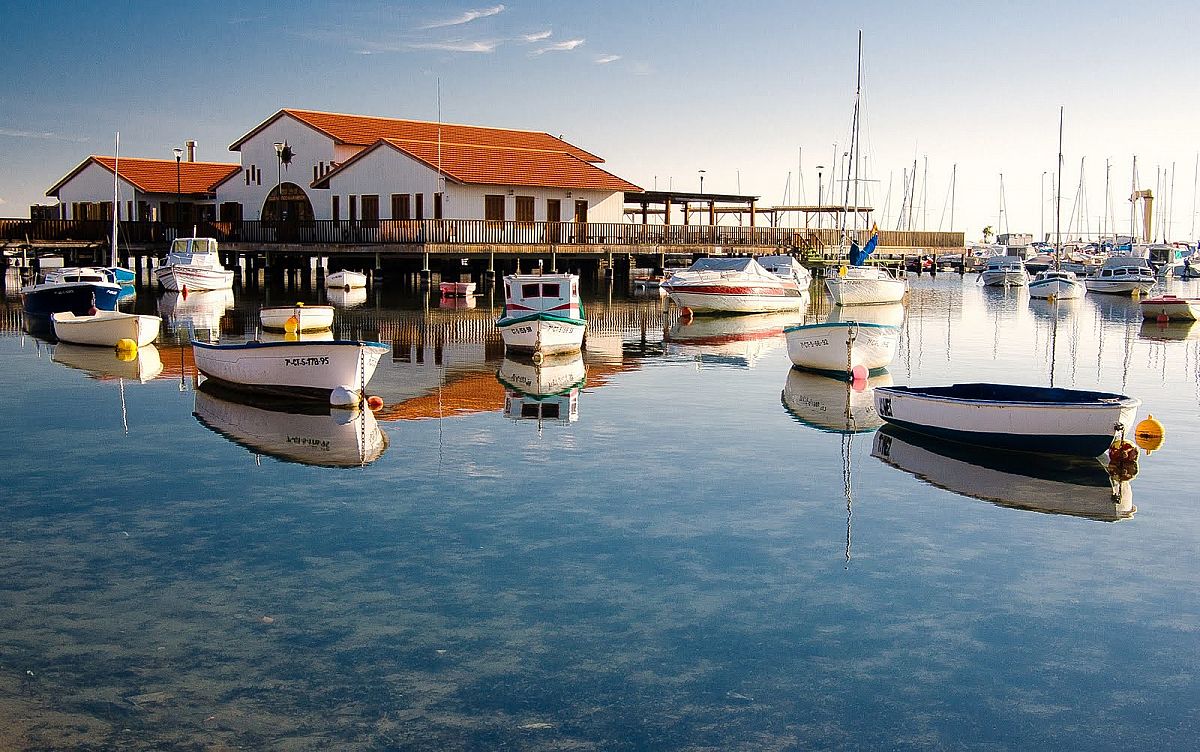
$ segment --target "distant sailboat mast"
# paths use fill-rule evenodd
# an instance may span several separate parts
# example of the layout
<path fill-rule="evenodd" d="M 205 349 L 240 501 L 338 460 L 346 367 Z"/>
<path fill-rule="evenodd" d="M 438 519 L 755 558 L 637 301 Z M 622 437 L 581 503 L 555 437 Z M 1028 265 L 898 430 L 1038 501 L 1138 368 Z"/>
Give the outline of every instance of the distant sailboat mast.
<path fill-rule="evenodd" d="M 1063 139 L 1063 120 L 1064 108 L 1060 105 L 1059 147 L 1057 161 L 1057 173 L 1055 193 L 1055 232 L 1056 236 L 1055 251 L 1055 269 L 1059 269 L 1061 250 L 1061 191 L 1063 163 L 1062 143 Z"/>
<path fill-rule="evenodd" d="M 111 241 L 110 255 L 111 257 L 111 265 L 115 267 L 119 266 L 118 251 L 118 217 L 120 201 L 119 196 L 119 130 L 115 138 L 114 167 L 114 196 L 112 214 Z"/>

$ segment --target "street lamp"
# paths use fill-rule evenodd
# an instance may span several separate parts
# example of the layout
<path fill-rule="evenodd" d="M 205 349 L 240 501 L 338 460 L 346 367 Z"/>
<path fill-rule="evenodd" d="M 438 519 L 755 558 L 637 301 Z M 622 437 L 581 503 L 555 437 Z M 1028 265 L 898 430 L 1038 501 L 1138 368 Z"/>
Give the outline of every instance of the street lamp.
<path fill-rule="evenodd" d="M 182 225 L 180 220 L 181 210 L 181 180 L 180 176 L 181 166 L 181 159 L 184 151 L 181 148 L 176 147 L 173 150 L 177 165 L 177 186 L 175 208 L 175 217 L 177 236 L 180 234 Z"/>
<path fill-rule="evenodd" d="M 702 169 L 698 170 L 700 186 L 700 193 L 702 194 L 704 193 L 703 188 L 704 175 L 707 170 Z"/>
<path fill-rule="evenodd" d="M 825 166 L 821 165 L 817 165 L 818 175 L 818 215 L 817 219 L 818 229 L 821 229 L 822 213 L 820 210 L 823 204 L 823 191 L 822 172 Z"/>
<path fill-rule="evenodd" d="M 282 156 L 285 144 L 282 142 L 274 142 L 273 146 L 277 155 L 277 185 L 276 189 L 277 215 L 276 219 L 282 220 L 283 216 L 281 190 L 281 172 Z"/>

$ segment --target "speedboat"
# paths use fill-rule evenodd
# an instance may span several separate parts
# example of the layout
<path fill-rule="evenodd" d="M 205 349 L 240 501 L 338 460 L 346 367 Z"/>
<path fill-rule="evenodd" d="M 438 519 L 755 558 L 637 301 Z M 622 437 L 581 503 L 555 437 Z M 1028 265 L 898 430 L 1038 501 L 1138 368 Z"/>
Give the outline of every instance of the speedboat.
<path fill-rule="evenodd" d="M 158 337 L 162 319 L 157 316 L 132 314 L 113 310 L 77 315 L 69 311 L 53 313 L 51 317 L 56 338 L 61 341 L 79 344 L 114 347 L 123 340 L 132 340 L 139 348 L 148 345 Z"/>
<path fill-rule="evenodd" d="M 794 257 L 789 255 L 757 256 L 755 260 L 768 271 L 782 278 L 796 281 L 804 291 L 811 285 L 812 273 Z"/>
<path fill-rule="evenodd" d="M 582 346 L 586 331 L 586 318 L 578 288 L 580 279 L 577 275 L 558 273 L 544 274 L 510 274 L 504 277 L 505 307 L 503 315 L 496 321 L 506 348 L 513 351 L 533 354 L 537 359 L 548 354 L 578 352 Z"/>
<path fill-rule="evenodd" d="M 897 352 L 904 313 L 903 304 L 893 303 L 885 306 L 858 306 L 836 307 L 826 322 L 798 324 L 784 329 L 790 359 L 795 366 L 844 378 L 860 380 L 881 372 L 892 362 Z"/>
<path fill-rule="evenodd" d="M 264 342 L 256 341 L 234 344 L 208 343 L 192 340 L 193 356 L 199 372 L 229 388 L 242 391 L 259 392 L 294 398 L 323 399 L 338 407 L 356 406 L 365 399 L 365 389 L 388 345 L 377 342 L 339 340 L 327 341 Z"/>
<path fill-rule="evenodd" d="M 1159 320 L 1194 321 L 1200 320 L 1200 298 L 1181 298 L 1174 295 L 1164 295 L 1143 299 L 1139 305 L 1144 319 Z"/>
<path fill-rule="evenodd" d="M 166 291 L 199 291 L 232 289 L 234 276 L 233 271 L 225 269 L 220 262 L 217 241 L 212 238 L 191 237 L 174 239 L 164 263 L 154 272 L 155 277 Z"/>
<path fill-rule="evenodd" d="M 1083 297 L 1086 291 L 1084 284 L 1077 279 L 1076 275 L 1072 272 L 1055 269 L 1049 269 L 1036 273 L 1032 281 L 1028 285 L 1030 297 L 1034 298 L 1063 300 Z"/>
<path fill-rule="evenodd" d="M 676 273 L 662 285 L 676 304 L 695 313 L 760 313 L 801 309 L 804 301 L 803 293 L 806 289 L 794 278 L 785 279 L 767 270 L 754 259 L 746 257 L 732 258 L 705 257 L 698 260 L 685 270 Z"/>
<path fill-rule="evenodd" d="M 981 273 L 981 277 L 985 286 L 1026 286 L 1029 281 L 1028 273 L 1022 260 L 1016 256 L 998 255 L 989 258 L 986 266 Z"/>
<path fill-rule="evenodd" d="M 69 312 L 79 315 L 86 315 L 95 310 L 115 311 L 122 287 L 114 282 L 105 271 L 88 267 L 70 267 L 49 272 L 42 283 L 22 287 L 20 294 L 24 312 L 33 315 L 47 316 L 59 312 Z"/>
<path fill-rule="evenodd" d="M 883 266 L 860 266 L 850 265 L 828 270 L 825 285 L 835 304 L 840 306 L 855 305 L 888 304 L 899 303 L 908 291 L 907 281 L 902 272 L 894 274 Z"/>
<path fill-rule="evenodd" d="M 327 288 L 347 290 L 365 288 L 367 284 L 367 276 L 363 273 L 351 270 L 342 270 L 325 275 L 325 284 Z"/>
<path fill-rule="evenodd" d="M 1152 289 L 1156 283 L 1153 271 L 1145 258 L 1133 256 L 1115 256 L 1107 259 L 1096 274 L 1085 279 L 1084 283 L 1088 292 L 1128 295 L 1145 293 Z"/>
<path fill-rule="evenodd" d="M 309 305 L 299 302 L 294 305 L 264 307 L 260 309 L 260 323 L 264 329 L 275 331 L 310 332 L 328 330 L 333 326 L 334 307 L 327 305 Z"/>
<path fill-rule="evenodd" d="M 1117 437 L 1133 429 L 1135 414 L 1141 400 L 1120 394 L 1057 388 L 988 383 L 968 383 L 948 386 L 920 387 L 898 386 L 876 389 L 875 396 L 877 413 L 887 422 L 915 432 L 966 443 L 1020 451 L 1095 457 L 1105 452 Z"/>

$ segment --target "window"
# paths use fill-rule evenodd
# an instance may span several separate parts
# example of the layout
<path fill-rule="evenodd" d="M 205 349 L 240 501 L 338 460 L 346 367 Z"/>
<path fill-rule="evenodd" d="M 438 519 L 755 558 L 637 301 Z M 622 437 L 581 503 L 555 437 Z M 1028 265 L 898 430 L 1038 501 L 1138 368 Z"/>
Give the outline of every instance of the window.
<path fill-rule="evenodd" d="M 519 222 L 534 222 L 534 198 L 530 196 L 517 196 L 515 199 L 515 219 Z"/>
<path fill-rule="evenodd" d="M 502 195 L 485 195 L 485 220 L 494 221 L 503 221 L 505 218 L 505 197 Z"/>
<path fill-rule="evenodd" d="M 313 165 L 313 180 L 314 182 L 320 178 L 319 167 L 318 165 Z"/>
<path fill-rule="evenodd" d="M 371 227 L 377 227 L 379 218 L 379 195 L 363 195 L 361 198 L 361 213 L 364 226 Z"/>
<path fill-rule="evenodd" d="M 220 207 L 220 219 L 224 222 L 240 222 L 242 219 L 242 205 L 238 202 L 223 202 Z"/>
<path fill-rule="evenodd" d="M 245 182 L 247 186 L 250 185 L 251 177 L 251 172 L 248 167 L 245 171 Z"/>
<path fill-rule="evenodd" d="M 443 193 L 438 192 L 433 195 L 434 201 L 434 219 L 442 219 L 443 213 Z"/>
<path fill-rule="evenodd" d="M 419 220 L 424 219 L 424 199 L 423 194 L 417 193 L 415 196 L 415 218 Z"/>
<path fill-rule="evenodd" d="M 340 220 L 340 196 L 336 195 L 332 195 L 332 220 Z"/>
<path fill-rule="evenodd" d="M 556 298 L 560 297 L 560 285 L 556 283 L 543 283 L 541 286 L 541 293 L 542 297 L 552 298 Z"/>
<path fill-rule="evenodd" d="M 408 194 L 392 194 L 391 199 L 392 211 L 391 215 L 393 219 L 398 219 L 405 220 L 410 219 L 410 198 Z"/>
<path fill-rule="evenodd" d="M 539 283 L 528 283 L 522 285 L 522 299 L 529 299 L 539 297 L 540 287 Z"/>

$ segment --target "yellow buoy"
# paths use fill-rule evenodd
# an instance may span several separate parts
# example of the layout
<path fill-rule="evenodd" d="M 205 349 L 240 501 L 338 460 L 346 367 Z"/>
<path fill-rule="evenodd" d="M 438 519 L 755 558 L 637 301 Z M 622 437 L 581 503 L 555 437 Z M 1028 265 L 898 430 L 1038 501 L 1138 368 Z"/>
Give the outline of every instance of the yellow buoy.
<path fill-rule="evenodd" d="M 299 329 L 300 322 L 298 315 L 292 315 L 284 322 L 284 331 L 289 334 L 295 334 Z"/>
<path fill-rule="evenodd" d="M 1135 429 L 1135 441 L 1138 446 L 1149 453 L 1161 447 L 1165 437 L 1165 430 L 1161 422 L 1156 419 L 1152 415 L 1148 415 L 1145 419 L 1138 423 Z"/>
<path fill-rule="evenodd" d="M 118 359 L 122 361 L 131 361 L 137 356 L 138 348 L 136 341 L 129 338 L 121 338 L 116 345 L 116 354 Z"/>
<path fill-rule="evenodd" d="M 848 272 L 848 268 L 845 266 L 841 266 L 839 269 L 839 277 L 843 277 L 847 276 Z"/>

